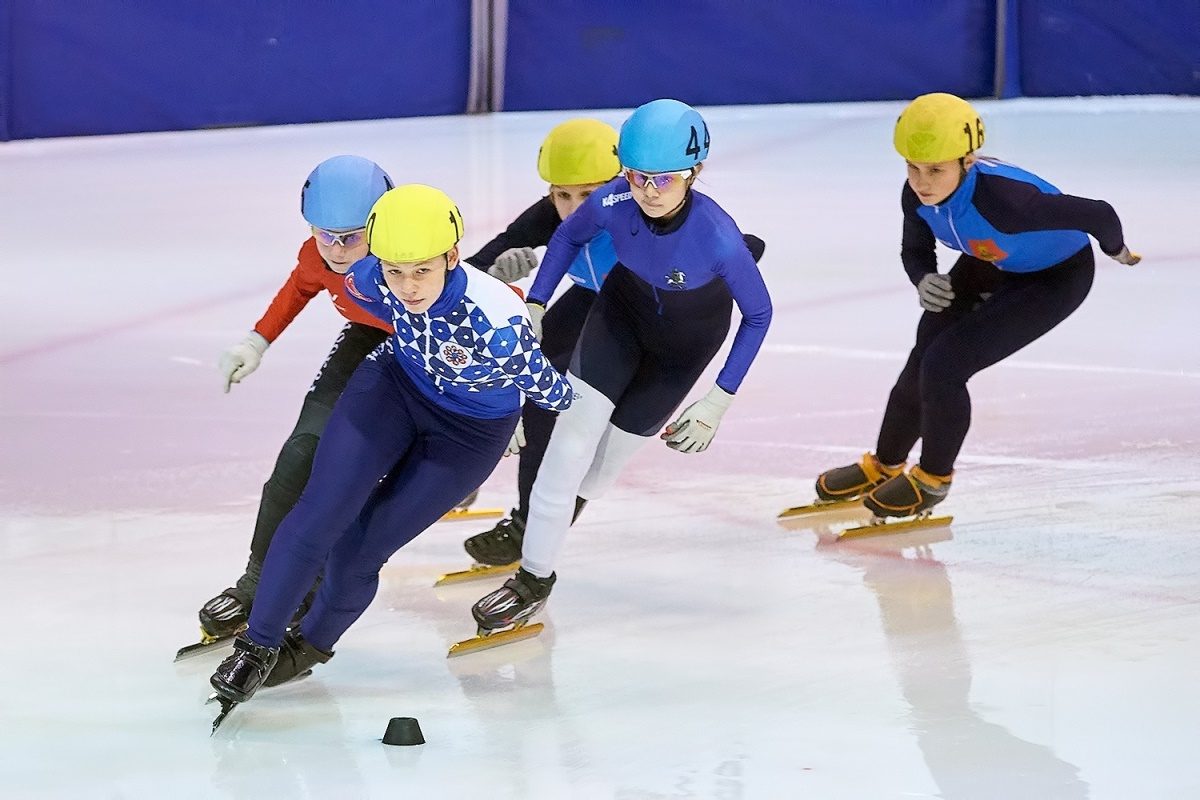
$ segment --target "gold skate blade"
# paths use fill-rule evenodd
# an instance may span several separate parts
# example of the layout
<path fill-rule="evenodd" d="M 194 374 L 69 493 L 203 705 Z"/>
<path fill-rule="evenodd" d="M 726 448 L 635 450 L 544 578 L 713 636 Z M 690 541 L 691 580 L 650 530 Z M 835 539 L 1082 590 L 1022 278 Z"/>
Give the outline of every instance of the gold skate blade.
<path fill-rule="evenodd" d="M 450 648 L 446 658 L 451 658 L 469 653 L 497 647 L 535 637 L 541 633 L 544 628 L 543 622 L 516 627 L 505 631 L 484 636 L 478 635 L 469 639 L 455 643 Z"/>
<path fill-rule="evenodd" d="M 475 564 L 466 570 L 443 574 L 434 583 L 435 587 L 464 582 L 473 581 L 498 575 L 503 575 L 514 573 L 520 565 L 520 561 L 509 564 L 494 566 Z"/>
<path fill-rule="evenodd" d="M 440 518 L 439 522 L 449 522 L 496 518 L 503 516 L 506 510 L 498 508 L 482 508 L 478 509 L 455 509 L 448 512 Z"/>
<path fill-rule="evenodd" d="M 246 630 L 247 625 L 242 625 L 232 634 L 225 636 L 213 636 L 209 634 L 201 627 L 200 632 L 200 641 L 196 643 L 182 647 L 177 651 L 174 661 L 178 662 L 232 645 L 234 638 Z"/>
<path fill-rule="evenodd" d="M 777 515 L 777 519 L 786 519 L 810 515 L 862 508 L 861 497 L 843 500 L 827 501 L 819 501 L 806 505 L 786 508 Z"/>
<path fill-rule="evenodd" d="M 905 531 L 949 526 L 953 521 L 953 516 L 931 517 L 904 520 L 897 522 L 882 522 L 849 528 L 841 532 L 837 538 L 841 540 L 860 537 L 892 534 Z"/>

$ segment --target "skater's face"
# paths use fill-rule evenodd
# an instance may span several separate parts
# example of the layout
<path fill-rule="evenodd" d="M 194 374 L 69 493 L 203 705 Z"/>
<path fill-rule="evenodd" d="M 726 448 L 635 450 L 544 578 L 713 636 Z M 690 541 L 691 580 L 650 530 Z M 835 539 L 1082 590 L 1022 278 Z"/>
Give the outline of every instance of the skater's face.
<path fill-rule="evenodd" d="M 339 274 L 345 274 L 351 265 L 368 255 L 368 245 L 365 234 L 365 228 L 339 231 L 329 231 L 312 226 L 312 231 L 319 253 L 330 269 Z"/>
<path fill-rule="evenodd" d="M 381 261 L 385 281 L 392 294 L 400 300 L 407 312 L 416 314 L 425 313 L 438 298 L 444 288 L 448 272 L 458 267 L 459 250 L 456 246 L 447 253 L 421 262 L 395 262 Z"/>
<path fill-rule="evenodd" d="M 550 185 L 549 195 L 561 220 L 565 220 L 572 213 L 597 189 L 605 184 L 599 183 L 591 184 L 563 185 Z"/>
<path fill-rule="evenodd" d="M 924 205 L 936 205 L 946 200 L 958 187 L 967 170 L 977 159 L 973 153 L 961 159 L 941 162 L 916 162 L 906 161 L 908 183 Z"/>
<path fill-rule="evenodd" d="M 633 198 L 646 216 L 660 220 L 667 220 L 674 216 L 682 206 L 689 189 L 703 165 L 698 165 L 690 170 L 666 173 L 646 173 L 626 168 L 624 174 L 629 182 Z"/>

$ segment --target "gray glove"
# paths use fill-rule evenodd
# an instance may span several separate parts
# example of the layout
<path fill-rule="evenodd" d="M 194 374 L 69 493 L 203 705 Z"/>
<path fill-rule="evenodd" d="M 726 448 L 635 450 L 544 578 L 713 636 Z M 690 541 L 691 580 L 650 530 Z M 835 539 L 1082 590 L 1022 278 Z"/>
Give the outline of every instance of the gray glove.
<path fill-rule="evenodd" d="M 534 250 L 528 247 L 508 249 L 498 256 L 492 266 L 488 267 L 488 274 L 503 281 L 511 283 L 528 276 L 538 265 L 538 259 Z"/>
<path fill-rule="evenodd" d="M 1141 256 L 1134 252 L 1130 251 L 1128 247 L 1124 246 L 1120 252 L 1109 257 L 1123 265 L 1132 266 L 1137 264 L 1141 261 Z"/>
<path fill-rule="evenodd" d="M 936 273 L 928 273 L 922 277 L 917 286 L 920 304 L 925 309 L 932 312 L 939 312 L 949 307 L 955 295 L 951 287 L 951 281 L 949 276 Z"/>

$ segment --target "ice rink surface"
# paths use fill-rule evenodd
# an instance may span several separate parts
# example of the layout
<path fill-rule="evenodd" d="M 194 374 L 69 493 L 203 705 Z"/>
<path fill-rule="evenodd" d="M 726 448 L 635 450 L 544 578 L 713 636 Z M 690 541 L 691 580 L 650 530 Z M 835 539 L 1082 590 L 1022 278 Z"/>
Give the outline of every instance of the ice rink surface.
<path fill-rule="evenodd" d="M 374 604 L 310 680 L 258 694 L 211 739 L 207 680 L 220 656 L 172 664 L 175 649 L 195 639 L 198 606 L 237 578 L 245 560 L 260 489 L 340 324 L 326 297 L 318 297 L 266 355 L 259 371 L 224 396 L 214 362 L 258 320 L 306 236 L 297 194 L 310 168 L 327 156 L 351 152 L 378 160 L 398 181 L 436 184 L 461 204 L 470 254 L 543 193 L 534 162 L 544 132 L 573 113 L 512 114 L 0 143 L 2 476 L 0 487 L 0 687 L 0 795 L 16 798 L 712 798 L 1200 798 L 1200 474 L 1200 100 L 1163 98 L 979 102 L 989 131 L 985 152 L 1031 169 L 1070 193 L 1110 200 L 1143 264 L 1127 268 L 1099 255 L 1095 288 L 1081 309 L 1048 336 L 971 381 L 975 416 L 948 502 L 953 528 L 837 544 L 828 526 L 778 525 L 779 509 L 810 500 L 814 475 L 872 449 L 887 393 L 910 346 L 920 308 L 898 260 L 903 165 L 890 146 L 899 103 L 706 109 L 713 149 L 699 186 L 768 245 L 762 268 L 776 304 L 769 339 L 707 454 L 689 457 L 649 443 L 609 498 L 593 503 L 569 537 L 541 639 L 447 661 L 447 645 L 472 633 L 469 605 L 499 581 L 433 590 L 435 575 L 468 564 L 460 540 L 491 524 L 439 524 L 391 559 Z M 380 744 L 389 717 L 417 716 L 428 743 L 416 749 Z M 515 462 L 505 460 L 483 488 L 479 505 L 507 507 L 515 497 Z M 623 112 L 595 113 L 618 125 Z"/>

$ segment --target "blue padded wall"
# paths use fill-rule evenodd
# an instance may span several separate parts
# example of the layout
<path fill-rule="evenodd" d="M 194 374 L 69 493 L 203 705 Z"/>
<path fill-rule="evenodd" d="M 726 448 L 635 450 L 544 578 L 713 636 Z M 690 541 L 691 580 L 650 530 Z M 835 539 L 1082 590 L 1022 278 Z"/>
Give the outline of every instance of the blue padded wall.
<path fill-rule="evenodd" d="M 1021 89 L 1028 96 L 1140 94 L 1200 94 L 1200 0 L 1020 0 L 1018 26 L 1021 50 Z"/>
<path fill-rule="evenodd" d="M 10 27 L 0 44 L 11 71 L 8 117 L 9 135 L 16 138 L 462 113 L 466 105 L 470 32 L 470 0 L 406 0 L 399 2 L 340 0 L 336 3 L 222 0 L 95 0 L 6 0 L 0 4 L 0 18 L 8 8 Z"/>
<path fill-rule="evenodd" d="M 890 2 L 817 2 L 813 0 L 691 0 L 685 4 L 668 0 L 554 0 L 509 0 L 503 109 L 512 110 L 630 107 L 660 96 L 672 96 L 694 104 L 750 104 L 822 101 L 901 99 L 937 89 L 971 97 L 993 94 L 996 17 L 995 0 L 894 0 Z"/>

